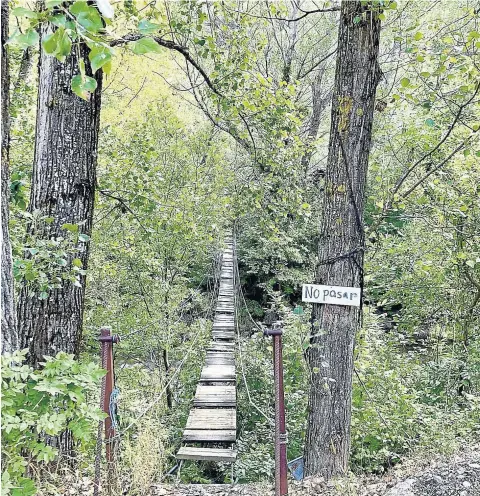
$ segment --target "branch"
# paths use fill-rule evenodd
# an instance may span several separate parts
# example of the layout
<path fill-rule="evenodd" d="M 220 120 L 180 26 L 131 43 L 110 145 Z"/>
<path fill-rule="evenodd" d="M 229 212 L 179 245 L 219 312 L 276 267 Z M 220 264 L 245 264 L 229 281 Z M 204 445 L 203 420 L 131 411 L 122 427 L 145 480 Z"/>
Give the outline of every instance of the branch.
<path fill-rule="evenodd" d="M 292 22 L 296 22 L 301 20 L 311 14 L 318 13 L 322 13 L 335 12 L 340 11 L 340 6 L 334 7 L 321 9 L 317 9 L 309 11 L 303 11 L 304 13 L 296 18 L 292 18 L 274 17 L 257 15 L 239 11 L 238 10 L 228 9 L 238 13 L 243 14 L 243 15 L 259 19 L 273 20 L 280 21 L 284 21 L 289 23 Z"/>
<path fill-rule="evenodd" d="M 182 54 L 186 61 L 188 62 L 200 73 L 208 87 L 219 97 L 223 97 L 223 95 L 218 91 L 205 71 L 193 58 L 190 54 L 188 48 L 182 45 L 180 45 L 170 40 L 166 40 L 157 36 L 152 36 L 155 42 L 164 47 Z M 141 34 L 128 34 L 123 37 L 110 42 L 110 46 L 119 46 L 124 45 L 130 42 L 137 41 L 145 36 Z"/>
<path fill-rule="evenodd" d="M 322 58 L 318 61 L 309 69 L 303 72 L 303 74 L 299 75 L 297 79 L 301 79 L 306 76 L 315 69 L 321 64 L 337 52 L 337 48 L 335 48 L 335 49 Z"/>
<path fill-rule="evenodd" d="M 436 151 L 440 148 L 447 139 L 453 130 L 456 124 L 460 118 L 461 114 L 465 108 L 471 103 L 477 94 L 480 88 L 480 83 L 478 83 L 473 94 L 470 99 L 460 106 L 458 111 L 452 123 L 442 139 L 438 142 L 436 146 L 426 154 L 415 162 L 402 176 L 397 182 L 392 192 L 392 198 L 394 197 L 410 174 L 412 173 L 414 169 L 432 155 Z"/>
<path fill-rule="evenodd" d="M 432 169 L 425 175 L 420 179 L 411 187 L 407 191 L 401 195 L 402 199 L 408 196 L 421 184 L 432 174 L 438 170 L 442 167 L 459 151 L 466 146 L 466 143 L 462 143 L 454 149 L 452 153 L 447 156 L 442 162 Z"/>

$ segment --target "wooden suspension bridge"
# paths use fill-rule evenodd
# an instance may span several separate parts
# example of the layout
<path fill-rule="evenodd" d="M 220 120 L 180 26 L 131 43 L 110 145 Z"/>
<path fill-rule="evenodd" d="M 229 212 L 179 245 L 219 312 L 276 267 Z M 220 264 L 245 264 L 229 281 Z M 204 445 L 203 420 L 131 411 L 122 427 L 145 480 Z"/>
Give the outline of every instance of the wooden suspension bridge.
<path fill-rule="evenodd" d="M 235 356 L 235 334 L 236 324 L 235 295 L 234 246 L 232 238 L 227 238 L 222 257 L 219 289 L 212 334 L 212 340 L 207 350 L 205 365 L 202 369 L 193 404 L 183 434 L 183 445 L 177 453 L 177 458 L 181 460 L 197 460 L 235 462 L 236 452 L 233 448 L 236 438 L 236 379 Z"/>

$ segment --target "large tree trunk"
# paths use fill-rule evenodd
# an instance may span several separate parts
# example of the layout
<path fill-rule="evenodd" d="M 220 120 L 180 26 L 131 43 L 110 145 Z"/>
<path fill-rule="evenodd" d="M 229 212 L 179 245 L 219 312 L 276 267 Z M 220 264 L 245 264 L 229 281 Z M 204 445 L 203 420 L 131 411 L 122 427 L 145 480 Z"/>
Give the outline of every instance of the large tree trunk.
<path fill-rule="evenodd" d="M 68 234 L 62 225 L 82 223 L 80 232 L 91 235 L 95 190 L 102 75 L 100 70 L 96 72 L 97 88 L 88 101 L 83 100 L 71 91 L 71 78 L 80 72 L 78 67 L 79 57 L 84 60 L 87 74 L 92 76 L 88 58 L 88 47 L 80 42 L 78 51 L 74 48 L 64 63 L 42 52 L 39 61 L 39 82 L 37 108 L 35 151 L 29 211 L 39 210 L 43 216 L 54 218 L 52 223 L 42 223 L 30 227 L 32 234 L 43 240 Z M 35 368 L 45 355 L 55 355 L 59 350 L 78 355 L 81 333 L 84 304 L 85 279 L 82 275 L 81 288 L 68 281 L 63 281 L 61 288 L 50 291 L 46 299 L 30 296 L 26 287 L 22 288 L 18 308 L 18 324 L 21 347 L 29 347 L 29 361 Z M 80 243 L 78 256 L 86 270 L 89 251 L 88 243 Z M 43 25 L 40 36 L 45 36 L 51 27 Z"/>
<path fill-rule="evenodd" d="M 380 25 L 378 10 L 363 2 L 342 0 L 338 42 L 338 51 L 332 107 L 332 117 L 319 244 L 319 261 L 317 279 L 319 284 L 363 287 L 363 262 L 364 240 L 363 224 L 364 198 L 374 107 L 375 92 L 380 75 L 378 60 Z M 361 308 L 335 305 L 314 305 L 311 338 L 307 358 L 311 371 L 311 381 L 305 454 L 305 475 L 322 475 L 327 477 L 344 472 L 347 468 L 350 443 L 351 402 L 354 340 L 360 324 Z"/>
<path fill-rule="evenodd" d="M 10 176 L 9 171 L 10 124 L 9 113 L 9 87 L 10 83 L 9 74 L 8 54 L 6 44 L 8 37 L 9 8 L 7 0 L 1 0 L 1 16 L 2 20 L 1 35 L 2 50 L 1 69 L 1 96 L 2 130 L 1 187 L 1 222 L 2 226 L 1 275 L 1 304 L 2 308 L 1 327 L 2 353 L 15 350 L 18 346 L 18 339 L 16 331 L 12 261 L 12 256 L 8 225 L 9 217 Z"/>

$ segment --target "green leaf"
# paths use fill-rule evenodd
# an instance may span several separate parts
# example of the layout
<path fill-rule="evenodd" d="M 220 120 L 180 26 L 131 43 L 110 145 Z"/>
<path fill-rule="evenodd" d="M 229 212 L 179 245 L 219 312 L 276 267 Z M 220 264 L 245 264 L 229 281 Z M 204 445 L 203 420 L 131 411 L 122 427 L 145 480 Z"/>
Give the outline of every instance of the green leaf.
<path fill-rule="evenodd" d="M 62 4 L 64 0 L 46 0 L 45 4 L 46 8 L 50 8 L 58 6 Z"/>
<path fill-rule="evenodd" d="M 71 52 L 72 42 L 66 31 L 63 27 L 59 27 L 54 33 L 46 36 L 42 41 L 42 46 L 45 52 L 56 57 L 60 62 L 64 62 L 66 58 Z"/>
<path fill-rule="evenodd" d="M 419 32 L 418 32 L 414 35 L 414 39 L 417 41 L 421 40 L 424 36 L 423 33 Z"/>
<path fill-rule="evenodd" d="M 150 34 L 156 32 L 161 28 L 160 24 L 150 22 L 148 19 L 143 19 L 139 22 L 138 27 L 138 29 L 140 33 L 145 35 Z"/>
<path fill-rule="evenodd" d="M 54 54 L 57 48 L 57 40 L 55 36 L 55 33 L 51 33 L 43 38 L 42 41 L 42 47 L 47 54 Z"/>
<path fill-rule="evenodd" d="M 99 31 L 103 28 L 103 22 L 101 17 L 98 11 L 95 7 L 88 5 L 86 1 L 80 0 L 74 3 L 69 9 L 72 14 L 76 16 L 77 22 L 83 27 L 89 31 L 95 33 Z"/>
<path fill-rule="evenodd" d="M 48 20 L 54 25 L 58 27 L 62 27 L 65 28 L 67 23 L 66 16 L 64 15 L 57 15 L 53 16 L 48 16 Z"/>
<path fill-rule="evenodd" d="M 82 0 L 78 0 L 70 7 L 69 11 L 74 15 L 78 15 L 83 12 L 85 13 L 89 11 L 89 7 L 86 1 Z"/>
<path fill-rule="evenodd" d="M 36 30 L 30 28 L 23 34 L 14 34 L 8 41 L 8 43 L 15 43 L 19 45 L 23 49 L 33 46 L 37 45 L 39 41 L 39 36 Z"/>
<path fill-rule="evenodd" d="M 78 226 L 77 224 L 66 223 L 62 225 L 62 228 L 74 233 L 78 232 L 79 227 Z"/>
<path fill-rule="evenodd" d="M 38 18 L 38 13 L 29 9 L 22 7 L 17 7 L 13 9 L 12 10 L 11 12 L 14 16 L 19 17 L 34 18 Z"/>
<path fill-rule="evenodd" d="M 72 44 L 71 40 L 64 28 L 59 28 L 56 32 L 62 32 L 58 35 L 58 39 L 57 50 L 55 56 L 59 61 L 64 62 L 67 56 L 70 55 Z"/>
<path fill-rule="evenodd" d="M 80 12 L 77 17 L 77 22 L 86 29 L 91 32 L 96 33 L 103 29 L 103 22 L 97 10 L 91 7 L 90 6 L 88 12 Z"/>
<path fill-rule="evenodd" d="M 436 122 L 432 119 L 430 118 L 425 120 L 425 124 L 430 127 L 434 127 L 435 123 Z"/>
<path fill-rule="evenodd" d="M 90 51 L 89 56 L 92 72 L 95 73 L 99 69 L 103 67 L 103 66 L 111 61 L 112 57 L 111 50 L 107 47 L 99 46 L 95 47 Z"/>
<path fill-rule="evenodd" d="M 72 78 L 71 85 L 72 91 L 78 96 L 84 100 L 88 100 L 90 95 L 97 87 L 97 83 L 95 79 L 86 75 L 78 74 Z"/>
<path fill-rule="evenodd" d="M 405 88 L 409 86 L 410 82 L 409 78 L 403 77 L 400 81 L 401 86 Z"/>
<path fill-rule="evenodd" d="M 162 51 L 160 45 L 157 44 L 152 38 L 148 37 L 144 37 L 132 43 L 132 51 L 136 54 L 140 55 L 152 52 L 159 53 Z"/>
<path fill-rule="evenodd" d="M 79 241 L 86 242 L 88 242 L 90 240 L 90 236 L 86 235 L 88 234 L 80 234 L 79 237 Z"/>
<path fill-rule="evenodd" d="M 72 264 L 73 266 L 81 268 L 83 265 L 81 260 L 77 258 L 76 258 L 72 260 Z"/>
<path fill-rule="evenodd" d="M 32 479 L 21 477 L 16 480 L 16 487 L 11 489 L 11 496 L 31 496 L 36 495 L 37 489 Z"/>

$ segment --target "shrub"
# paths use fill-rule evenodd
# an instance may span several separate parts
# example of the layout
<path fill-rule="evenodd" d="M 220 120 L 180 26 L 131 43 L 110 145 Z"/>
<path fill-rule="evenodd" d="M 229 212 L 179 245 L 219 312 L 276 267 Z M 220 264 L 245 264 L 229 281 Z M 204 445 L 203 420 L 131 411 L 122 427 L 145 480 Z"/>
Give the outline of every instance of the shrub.
<path fill-rule="evenodd" d="M 99 420 L 103 418 L 103 412 L 87 403 L 88 396 L 95 393 L 99 379 L 104 375 L 105 371 L 93 363 L 78 363 L 71 354 L 59 353 L 54 357 L 46 357 L 41 369 L 35 370 L 25 363 L 26 350 L 1 356 L 2 389 L 1 393 L 2 431 L 2 461 L 4 468 L 2 476 L 2 495 L 27 496 L 35 494 L 37 490 L 34 481 L 29 475 L 34 470 L 44 468 L 58 457 L 59 453 L 57 448 L 49 444 L 49 440 L 67 430 L 71 432 L 79 450 L 94 439 Z"/>

